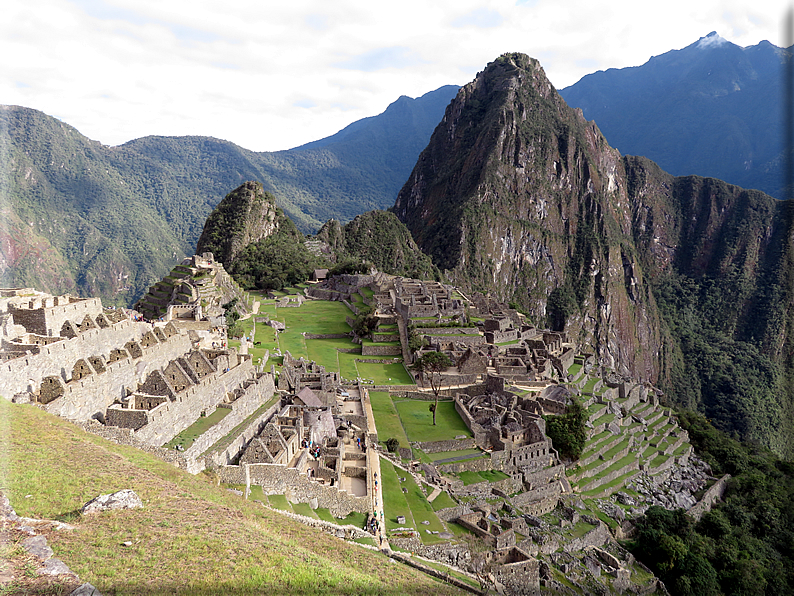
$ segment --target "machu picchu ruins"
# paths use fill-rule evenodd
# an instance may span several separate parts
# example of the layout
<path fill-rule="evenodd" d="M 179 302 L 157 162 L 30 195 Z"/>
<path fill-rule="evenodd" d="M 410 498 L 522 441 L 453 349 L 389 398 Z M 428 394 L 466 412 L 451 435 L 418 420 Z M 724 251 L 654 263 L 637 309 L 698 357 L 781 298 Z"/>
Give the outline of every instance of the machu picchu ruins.
<path fill-rule="evenodd" d="M 695 495 L 713 481 L 709 468 L 694 456 L 687 436 L 653 387 L 600 368 L 586 346 L 577 346 L 563 333 L 537 328 L 516 310 L 477 294 L 469 298 L 447 284 L 382 275 L 335 275 L 271 298 L 243 293 L 208 253 L 187 259 L 131 310 L 103 308 L 100 300 L 47 295 L 31 289 L 4 289 L 0 295 L 2 334 L 0 393 L 18 403 L 31 403 L 110 440 L 139 447 L 193 474 L 208 470 L 244 496 L 349 539 L 365 540 L 404 561 L 407 554 L 448 566 L 477 586 L 498 586 L 506 594 L 536 594 L 569 588 L 595 594 L 607 576 L 612 590 L 652 594 L 659 586 L 651 573 L 616 542 L 632 533 L 631 519 L 652 505 L 703 509 Z M 585 411 L 586 445 L 577 459 L 563 458 L 547 433 L 547 419 L 565 414 L 575 402 Z M 429 425 L 434 392 L 411 364 L 429 352 L 444 352 L 453 364 L 439 374 L 439 426 Z M 243 302 L 242 319 L 249 326 L 238 339 L 228 337 L 223 305 L 235 298 Z M 341 521 L 357 515 L 367 518 L 362 528 Z M 308 314 L 321 307 L 337 314 Z M 369 329 L 356 321 L 373 317 Z"/>

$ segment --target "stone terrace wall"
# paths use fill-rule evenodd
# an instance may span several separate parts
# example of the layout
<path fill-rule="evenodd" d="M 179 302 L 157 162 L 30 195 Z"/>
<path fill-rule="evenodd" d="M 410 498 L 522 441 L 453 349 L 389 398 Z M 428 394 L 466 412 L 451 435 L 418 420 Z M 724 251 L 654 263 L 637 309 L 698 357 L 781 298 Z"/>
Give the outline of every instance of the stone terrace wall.
<path fill-rule="evenodd" d="M 21 357 L 0 364 L 0 394 L 8 399 L 17 393 L 25 391 L 31 388 L 36 389 L 45 376 L 61 376 L 62 370 L 71 371 L 76 361 L 94 355 L 109 355 L 112 349 L 123 348 L 128 341 L 139 338 L 152 328 L 147 324 L 123 320 L 107 328 L 92 329 L 80 334 L 76 337 L 42 346 L 39 354 Z"/>
<path fill-rule="evenodd" d="M 562 548 L 566 552 L 572 552 L 581 551 L 589 547 L 599 547 L 611 541 L 612 537 L 607 525 L 598 520 L 598 526 L 583 536 L 565 543 Z"/>
<path fill-rule="evenodd" d="M 222 482 L 245 484 L 247 467 L 251 484 L 261 486 L 265 494 L 285 494 L 294 503 L 308 503 L 316 497 L 319 508 L 328 508 L 334 517 L 344 517 L 354 511 L 365 514 L 371 511 L 372 505 L 368 497 L 358 497 L 336 488 L 307 479 L 305 475 L 295 468 L 287 468 L 282 465 L 260 463 L 241 466 L 227 466 L 219 469 Z"/>
<path fill-rule="evenodd" d="M 148 424 L 135 432 L 140 441 L 153 445 L 163 445 L 198 419 L 203 411 L 214 411 L 215 407 L 227 393 L 231 392 L 245 380 L 253 377 L 254 371 L 250 359 L 246 359 L 242 363 L 226 372 L 209 375 L 201 379 L 200 383 L 192 386 L 177 395 L 177 401 L 164 403 L 148 412 Z"/>
<path fill-rule="evenodd" d="M 232 411 L 221 420 L 196 439 L 189 449 L 184 452 L 186 457 L 196 458 L 231 431 L 274 395 L 275 389 L 274 378 L 269 374 L 265 374 L 245 389 L 245 393 L 231 404 Z"/>
<path fill-rule="evenodd" d="M 471 459 L 437 465 L 437 468 L 444 473 L 458 473 L 466 471 L 477 472 L 490 470 L 494 469 L 493 463 L 490 458 L 486 457 L 482 458 Z"/>
<path fill-rule="evenodd" d="M 697 521 L 706 513 L 710 511 L 714 503 L 723 497 L 727 489 L 728 483 L 732 475 L 727 474 L 716 482 L 713 486 L 708 489 L 699 502 L 686 512 Z"/>
<path fill-rule="evenodd" d="M 64 395 L 45 406 L 48 412 L 68 419 L 85 420 L 97 414 L 104 414 L 109 406 L 118 398 L 125 396 L 127 388 L 136 389 L 139 382 L 143 382 L 148 374 L 154 370 L 165 368 L 169 362 L 181 356 L 191 350 L 192 345 L 188 335 L 174 335 L 163 343 L 158 343 L 148 348 L 143 347 L 143 357 L 135 359 L 130 357 L 105 365 L 105 372 L 92 375 L 66 383 Z"/>
<path fill-rule="evenodd" d="M 475 443 L 474 438 L 467 438 L 465 439 L 458 439 L 427 442 L 419 442 L 416 444 L 420 449 L 426 453 L 435 453 L 459 450 L 470 449 L 475 448 Z"/>
<path fill-rule="evenodd" d="M 463 485 L 463 481 L 453 482 L 452 489 L 455 495 L 470 496 L 479 496 L 492 493 L 494 490 L 499 491 L 505 494 L 513 494 L 521 490 L 523 486 L 521 481 L 511 477 L 495 482 L 483 482 L 467 485 Z"/>
<path fill-rule="evenodd" d="M 378 356 L 398 356 L 402 355 L 402 349 L 400 345 L 388 345 L 382 346 L 363 343 L 362 346 L 362 355 L 369 356 L 369 355 Z"/>
<path fill-rule="evenodd" d="M 263 430 L 267 423 L 281 408 L 281 400 L 279 400 L 254 420 L 236 437 L 225 447 L 212 451 L 206 452 L 205 460 L 208 465 L 221 466 L 229 466 L 233 460 L 237 457 L 256 435 L 257 435 Z"/>

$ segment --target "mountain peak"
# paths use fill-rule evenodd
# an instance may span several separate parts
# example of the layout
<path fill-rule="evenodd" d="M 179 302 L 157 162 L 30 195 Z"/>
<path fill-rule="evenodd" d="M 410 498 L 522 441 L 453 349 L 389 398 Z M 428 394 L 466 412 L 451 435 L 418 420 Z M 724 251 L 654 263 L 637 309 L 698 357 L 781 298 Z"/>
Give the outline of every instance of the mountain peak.
<path fill-rule="evenodd" d="M 712 31 L 706 36 L 700 38 L 696 44 L 696 48 L 705 49 L 718 47 L 723 45 L 729 43 L 728 41 L 719 35 L 716 31 Z"/>

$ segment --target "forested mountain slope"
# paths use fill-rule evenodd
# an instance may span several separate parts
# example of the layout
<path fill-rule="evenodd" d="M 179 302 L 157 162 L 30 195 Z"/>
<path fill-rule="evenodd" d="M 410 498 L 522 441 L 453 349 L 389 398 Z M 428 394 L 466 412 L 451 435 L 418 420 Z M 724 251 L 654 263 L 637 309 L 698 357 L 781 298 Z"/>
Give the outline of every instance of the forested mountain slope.
<path fill-rule="evenodd" d="M 303 232 L 314 232 L 329 218 L 346 221 L 369 209 L 389 207 L 457 87 L 447 86 L 414 100 L 402 96 L 381 115 L 354 123 L 333 137 L 287 151 L 259 154 L 222 140 L 205 137 L 144 137 L 113 148 L 88 139 L 68 125 L 35 110 L 13 106 L 0 107 L 0 211 L 0 280 L 3 286 L 33 286 L 50 292 L 100 296 L 109 304 L 129 305 L 183 257 L 192 253 L 207 216 L 224 195 L 247 180 L 258 180 L 277 197 L 280 206 Z"/>

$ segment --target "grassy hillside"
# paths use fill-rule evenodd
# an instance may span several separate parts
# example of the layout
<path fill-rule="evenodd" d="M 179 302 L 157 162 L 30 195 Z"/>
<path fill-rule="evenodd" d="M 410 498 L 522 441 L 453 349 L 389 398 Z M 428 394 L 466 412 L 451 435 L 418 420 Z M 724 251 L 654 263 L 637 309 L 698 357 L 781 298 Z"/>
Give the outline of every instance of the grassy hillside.
<path fill-rule="evenodd" d="M 2 485 L 19 515 L 65 520 L 78 527 L 74 532 L 52 533 L 47 540 L 57 556 L 82 578 L 106 595 L 205 594 L 451 594 L 457 591 L 403 566 L 391 563 L 383 556 L 303 526 L 215 486 L 206 476 L 192 476 L 135 449 L 119 446 L 89 434 L 34 407 L 14 405 L 0 399 L 0 436 L 5 450 Z M 82 518 L 77 511 L 87 501 L 100 493 L 108 493 L 125 488 L 133 488 L 144 501 L 144 509 L 113 512 Z"/>

